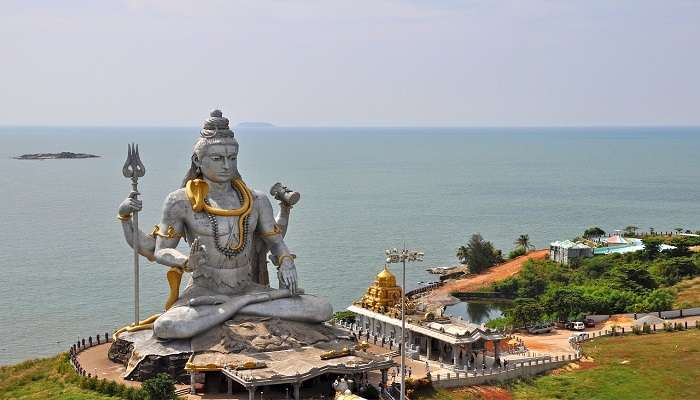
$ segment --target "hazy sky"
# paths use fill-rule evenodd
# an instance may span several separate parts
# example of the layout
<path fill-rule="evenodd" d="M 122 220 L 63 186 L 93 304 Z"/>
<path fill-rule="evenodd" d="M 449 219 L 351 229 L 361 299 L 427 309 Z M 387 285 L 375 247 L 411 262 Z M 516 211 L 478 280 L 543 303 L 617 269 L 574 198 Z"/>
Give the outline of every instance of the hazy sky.
<path fill-rule="evenodd" d="M 0 1 L 0 125 L 198 125 L 211 108 L 220 107 L 234 121 L 267 121 L 282 125 L 382 125 L 421 126 L 671 124 L 700 125 L 700 1 L 539 0 L 409 1 L 369 0 L 334 1 L 248 0 Z"/>

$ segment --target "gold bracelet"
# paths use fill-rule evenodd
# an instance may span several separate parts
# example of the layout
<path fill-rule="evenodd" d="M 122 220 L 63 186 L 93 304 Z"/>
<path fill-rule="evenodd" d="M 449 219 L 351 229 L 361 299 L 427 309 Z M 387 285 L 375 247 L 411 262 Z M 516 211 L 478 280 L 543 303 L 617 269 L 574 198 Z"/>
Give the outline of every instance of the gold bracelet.
<path fill-rule="evenodd" d="M 279 267 L 281 266 L 284 259 L 287 258 L 288 258 L 293 262 L 296 257 L 293 255 L 283 255 L 278 257 L 277 258 L 277 266 Z"/>
<path fill-rule="evenodd" d="M 132 216 L 131 214 L 123 215 L 118 214 L 117 217 L 118 220 L 123 221 L 128 221 L 130 220 Z"/>

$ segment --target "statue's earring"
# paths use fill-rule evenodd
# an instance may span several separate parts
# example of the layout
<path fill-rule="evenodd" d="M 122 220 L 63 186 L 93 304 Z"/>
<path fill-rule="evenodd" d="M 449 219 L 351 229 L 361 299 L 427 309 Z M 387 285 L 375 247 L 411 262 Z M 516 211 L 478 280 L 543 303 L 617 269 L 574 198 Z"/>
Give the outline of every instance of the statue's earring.
<path fill-rule="evenodd" d="M 195 172 L 196 175 L 199 176 L 201 175 L 201 170 L 199 166 L 197 166 Z"/>

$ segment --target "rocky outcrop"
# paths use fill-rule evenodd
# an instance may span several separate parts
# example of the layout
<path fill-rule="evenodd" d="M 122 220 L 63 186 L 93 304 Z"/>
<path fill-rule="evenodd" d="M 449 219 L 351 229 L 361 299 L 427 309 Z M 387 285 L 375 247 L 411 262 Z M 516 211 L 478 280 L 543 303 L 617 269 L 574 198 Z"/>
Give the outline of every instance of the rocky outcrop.
<path fill-rule="evenodd" d="M 20 160 L 36 160 L 59 159 L 74 159 L 97 158 L 101 157 L 96 155 L 83 153 L 63 152 L 58 153 L 44 153 L 26 154 L 12 158 Z"/>

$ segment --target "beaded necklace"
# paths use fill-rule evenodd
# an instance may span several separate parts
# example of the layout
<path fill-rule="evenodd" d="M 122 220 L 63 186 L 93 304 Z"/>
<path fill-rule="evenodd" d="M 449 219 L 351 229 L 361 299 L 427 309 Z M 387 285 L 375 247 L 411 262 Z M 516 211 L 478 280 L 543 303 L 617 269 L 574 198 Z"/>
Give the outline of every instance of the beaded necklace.
<path fill-rule="evenodd" d="M 216 249 L 228 258 L 234 257 L 239 254 L 245 249 L 247 242 L 246 238 L 248 233 L 248 222 L 249 212 L 239 218 L 243 219 L 241 224 L 238 225 L 242 228 L 239 233 L 239 240 L 237 245 L 233 248 L 220 245 L 219 239 L 218 222 L 216 216 L 215 216 L 207 210 L 205 210 L 206 213 L 211 225 Z M 234 187 L 236 195 L 240 204 L 242 195 L 239 191 L 240 189 L 235 186 Z M 209 200 L 205 198 L 204 201 L 207 206 L 211 207 Z"/>

